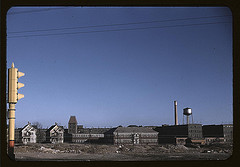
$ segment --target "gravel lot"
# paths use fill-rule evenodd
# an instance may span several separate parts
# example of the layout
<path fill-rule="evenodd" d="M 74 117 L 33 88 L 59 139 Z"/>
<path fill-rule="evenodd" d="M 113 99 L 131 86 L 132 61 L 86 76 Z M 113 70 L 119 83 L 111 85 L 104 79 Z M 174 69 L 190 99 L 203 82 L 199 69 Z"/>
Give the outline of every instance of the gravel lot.
<path fill-rule="evenodd" d="M 230 157 L 232 153 L 232 145 L 227 145 L 217 144 L 213 145 L 193 147 L 186 147 L 181 145 L 177 146 L 173 145 L 158 145 L 154 146 L 146 145 L 117 145 L 105 145 L 83 144 L 72 144 L 64 143 L 62 144 L 42 144 L 20 145 L 15 145 L 15 155 L 17 161 L 64 161 L 128 161 L 148 161 L 171 160 L 224 160 Z"/>

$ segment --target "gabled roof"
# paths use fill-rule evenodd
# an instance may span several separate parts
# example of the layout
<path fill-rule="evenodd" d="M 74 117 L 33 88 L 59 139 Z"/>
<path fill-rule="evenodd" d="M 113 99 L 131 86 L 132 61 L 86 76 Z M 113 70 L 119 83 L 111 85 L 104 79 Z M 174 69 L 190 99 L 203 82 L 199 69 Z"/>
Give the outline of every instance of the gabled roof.
<path fill-rule="evenodd" d="M 33 129 L 36 130 L 36 127 L 35 129 L 28 121 L 28 125 L 27 123 L 23 128 L 22 127 L 20 131 L 22 131 L 29 126 L 30 126 L 30 129 L 34 128 Z"/>
<path fill-rule="evenodd" d="M 118 133 L 159 133 L 154 130 L 150 128 L 142 127 L 119 127 L 113 132 Z"/>
<path fill-rule="evenodd" d="M 76 123 L 77 125 L 77 121 L 75 116 L 70 116 L 69 122 L 67 123 Z"/>
<path fill-rule="evenodd" d="M 27 124 L 22 128 L 21 129 L 21 130 L 25 129 L 29 124 Z"/>
<path fill-rule="evenodd" d="M 57 126 L 59 128 L 63 130 L 64 130 L 63 126 L 58 126 L 55 122 L 55 125 L 53 125 L 45 132 L 50 132 L 51 130 Z"/>
<path fill-rule="evenodd" d="M 46 132 L 49 132 L 57 125 L 53 125 L 48 129 L 47 130 Z"/>

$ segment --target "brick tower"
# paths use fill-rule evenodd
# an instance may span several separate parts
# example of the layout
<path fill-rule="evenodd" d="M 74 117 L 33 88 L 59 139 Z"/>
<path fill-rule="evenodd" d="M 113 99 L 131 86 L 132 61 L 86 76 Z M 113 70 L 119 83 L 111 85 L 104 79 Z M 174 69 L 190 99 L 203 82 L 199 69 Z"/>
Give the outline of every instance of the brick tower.
<path fill-rule="evenodd" d="M 73 133 L 77 133 L 77 121 L 75 116 L 70 116 L 70 118 L 68 124 L 68 133 L 73 134 Z"/>

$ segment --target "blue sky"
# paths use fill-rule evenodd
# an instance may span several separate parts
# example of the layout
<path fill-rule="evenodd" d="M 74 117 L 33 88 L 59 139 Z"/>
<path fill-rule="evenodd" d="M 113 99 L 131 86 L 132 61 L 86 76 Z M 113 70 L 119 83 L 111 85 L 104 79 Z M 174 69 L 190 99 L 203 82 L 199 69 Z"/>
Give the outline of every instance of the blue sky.
<path fill-rule="evenodd" d="M 16 127 L 22 127 L 28 122 L 40 122 L 46 128 L 57 122 L 65 127 L 71 115 L 76 115 L 79 124 L 88 127 L 112 127 L 120 125 L 126 126 L 131 124 L 142 125 L 151 125 L 174 124 L 173 100 L 178 100 L 178 120 L 182 125 L 182 109 L 188 107 L 192 108 L 194 123 L 211 124 L 232 123 L 233 118 L 232 109 L 232 22 L 231 11 L 225 7 L 144 7 L 113 7 L 56 7 L 55 9 L 47 7 L 17 7 L 9 9 L 7 17 L 7 67 L 11 67 L 12 61 L 19 70 L 26 75 L 18 80 L 26 85 L 18 91 L 26 96 L 16 104 Z"/>

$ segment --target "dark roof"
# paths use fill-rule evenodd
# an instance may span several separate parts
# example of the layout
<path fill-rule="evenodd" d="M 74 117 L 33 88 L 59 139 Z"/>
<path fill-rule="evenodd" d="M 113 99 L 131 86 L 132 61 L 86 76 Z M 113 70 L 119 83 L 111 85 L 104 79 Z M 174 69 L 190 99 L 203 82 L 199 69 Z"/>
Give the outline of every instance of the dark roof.
<path fill-rule="evenodd" d="M 161 126 L 156 126 L 156 128 L 163 127 L 183 127 L 196 126 L 202 126 L 202 124 L 199 124 L 196 123 L 192 124 L 188 124 L 174 125 L 170 125 L 164 124 Z"/>
<path fill-rule="evenodd" d="M 127 127 L 139 127 L 136 125 L 130 125 Z"/>
<path fill-rule="evenodd" d="M 46 131 L 49 132 L 57 125 L 53 125 Z"/>
<path fill-rule="evenodd" d="M 149 128 L 153 129 L 157 127 L 158 126 L 144 126 L 145 128 Z"/>
<path fill-rule="evenodd" d="M 111 128 L 107 131 L 103 134 L 112 134 L 117 128 L 116 126 L 115 128 Z"/>
<path fill-rule="evenodd" d="M 91 133 L 92 134 L 102 134 L 108 131 L 110 128 L 83 128 L 83 132 L 81 133 L 87 134 Z"/>
<path fill-rule="evenodd" d="M 150 128 L 142 127 L 119 127 L 113 132 L 124 133 L 159 133 Z"/>
<path fill-rule="evenodd" d="M 60 126 L 55 123 L 55 125 L 53 125 L 45 132 L 49 132 L 56 126 L 57 126 L 62 129 L 64 130 L 63 126 Z"/>
<path fill-rule="evenodd" d="M 213 126 L 211 127 L 222 126 L 233 126 L 233 124 L 223 124 L 217 125 L 213 124 L 211 125 L 203 125 L 203 127 L 208 127 Z"/>
<path fill-rule="evenodd" d="M 22 130 L 30 124 L 26 124 L 23 128 L 20 129 Z"/>
<path fill-rule="evenodd" d="M 19 128 L 22 130 L 28 126 L 29 125 L 35 129 L 38 129 L 29 123 L 27 124 L 22 128 Z"/>
<path fill-rule="evenodd" d="M 77 121 L 75 116 L 70 116 L 69 122 L 67 123 L 76 123 L 77 125 Z"/>

